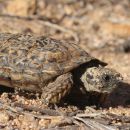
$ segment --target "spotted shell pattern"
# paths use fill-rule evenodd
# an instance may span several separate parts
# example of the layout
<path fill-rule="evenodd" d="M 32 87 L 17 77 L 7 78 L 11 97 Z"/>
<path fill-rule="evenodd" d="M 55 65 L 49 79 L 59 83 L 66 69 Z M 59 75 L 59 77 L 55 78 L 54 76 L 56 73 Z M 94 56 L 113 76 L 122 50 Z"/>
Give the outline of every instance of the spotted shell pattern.
<path fill-rule="evenodd" d="M 42 36 L 38 37 L 29 35 L 18 34 L 2 33 L 0 35 L 0 80 L 9 80 L 14 84 L 35 84 L 39 86 L 39 87 L 43 87 L 52 79 L 59 75 L 61 75 L 75 68 L 84 63 L 88 62 L 94 58 L 92 57 L 82 49 L 80 47 L 73 43 L 64 42 Z"/>

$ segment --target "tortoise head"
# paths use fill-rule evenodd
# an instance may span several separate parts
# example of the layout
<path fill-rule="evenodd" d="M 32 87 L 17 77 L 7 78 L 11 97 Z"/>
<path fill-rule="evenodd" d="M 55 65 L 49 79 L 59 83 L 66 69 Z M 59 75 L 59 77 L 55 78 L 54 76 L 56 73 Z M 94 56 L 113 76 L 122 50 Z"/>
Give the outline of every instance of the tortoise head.
<path fill-rule="evenodd" d="M 119 75 L 121 74 L 112 69 L 101 67 L 89 67 L 91 68 L 87 68 L 83 75 L 81 76 L 81 80 L 83 83 L 86 90 L 87 91 L 92 91 L 101 92 L 106 93 L 104 92 L 110 93 L 113 89 L 117 87 L 119 82 L 121 82 L 123 78 L 121 77 L 123 76 Z"/>

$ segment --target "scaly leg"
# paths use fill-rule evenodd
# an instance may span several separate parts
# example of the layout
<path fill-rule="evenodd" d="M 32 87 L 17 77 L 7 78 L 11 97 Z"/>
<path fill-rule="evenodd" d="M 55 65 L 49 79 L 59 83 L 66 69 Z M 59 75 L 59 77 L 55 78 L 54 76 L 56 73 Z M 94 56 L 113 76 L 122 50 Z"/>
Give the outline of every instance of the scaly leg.
<path fill-rule="evenodd" d="M 46 104 L 48 104 L 53 103 L 51 104 L 59 103 L 62 98 L 67 94 L 69 93 L 71 88 L 73 84 L 72 76 L 71 73 L 68 73 L 64 74 L 60 76 L 59 76 L 55 79 L 56 80 L 50 83 L 45 87 L 44 87 L 42 92 L 42 96 L 41 96 L 43 100 Z"/>

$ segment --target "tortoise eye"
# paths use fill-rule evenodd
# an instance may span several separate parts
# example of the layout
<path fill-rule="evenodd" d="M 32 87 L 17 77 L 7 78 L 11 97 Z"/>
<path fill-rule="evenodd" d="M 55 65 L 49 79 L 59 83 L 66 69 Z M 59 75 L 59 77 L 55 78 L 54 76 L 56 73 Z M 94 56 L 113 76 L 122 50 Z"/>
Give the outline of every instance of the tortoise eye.
<path fill-rule="evenodd" d="M 111 76 L 109 75 L 104 75 L 103 78 L 105 82 L 109 82 L 111 78 Z"/>

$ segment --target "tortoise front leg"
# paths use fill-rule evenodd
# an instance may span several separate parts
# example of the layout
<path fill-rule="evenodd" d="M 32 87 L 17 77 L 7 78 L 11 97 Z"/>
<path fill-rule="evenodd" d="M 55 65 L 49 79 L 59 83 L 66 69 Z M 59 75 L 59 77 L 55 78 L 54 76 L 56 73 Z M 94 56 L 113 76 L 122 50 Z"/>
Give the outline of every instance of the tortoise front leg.
<path fill-rule="evenodd" d="M 57 77 L 54 81 L 50 83 L 45 87 L 43 89 L 41 98 L 43 99 L 44 103 L 48 104 L 52 103 L 51 104 L 59 103 L 62 98 L 67 94 L 69 93 L 71 88 L 73 84 L 72 76 L 71 73 L 68 73 L 64 74 L 60 76 Z"/>

